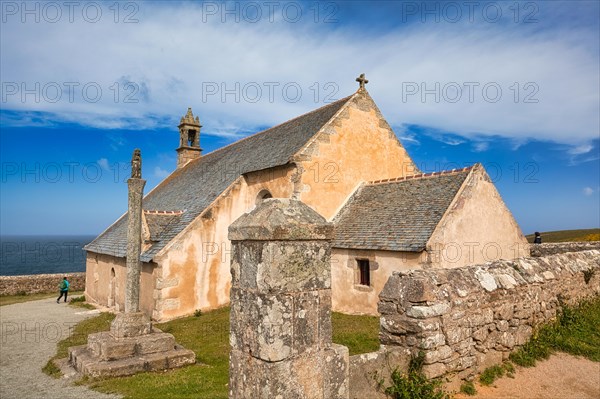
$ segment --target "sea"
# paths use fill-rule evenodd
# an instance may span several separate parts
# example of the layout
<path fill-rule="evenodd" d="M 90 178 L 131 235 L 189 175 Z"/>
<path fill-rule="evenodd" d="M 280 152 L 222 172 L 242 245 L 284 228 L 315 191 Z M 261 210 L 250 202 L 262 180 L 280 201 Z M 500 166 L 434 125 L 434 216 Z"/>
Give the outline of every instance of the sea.
<path fill-rule="evenodd" d="M 94 235 L 61 236 L 57 235 L 49 236 L 38 235 L 20 236 L 2 235 L 0 239 L 0 275 L 6 276 L 19 275 L 64 273 L 85 271 L 85 252 L 82 247 L 94 239 Z"/>

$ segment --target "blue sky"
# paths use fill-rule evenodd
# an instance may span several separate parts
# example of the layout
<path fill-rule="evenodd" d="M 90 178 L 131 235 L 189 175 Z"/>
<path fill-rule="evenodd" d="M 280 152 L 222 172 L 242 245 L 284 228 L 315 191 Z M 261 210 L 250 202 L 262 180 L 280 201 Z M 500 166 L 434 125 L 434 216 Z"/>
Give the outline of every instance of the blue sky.
<path fill-rule="evenodd" d="M 600 86 L 599 3 L 595 1 L 453 2 L 136 2 L 105 3 L 31 2 L 2 2 L 1 45 L 0 152 L 2 164 L 0 234 L 98 234 L 125 211 L 127 167 L 133 148 L 142 148 L 147 192 L 175 168 L 178 121 L 190 105 L 203 123 L 201 143 L 205 153 L 356 91 L 355 76 L 365 71 L 370 82 L 366 87 L 421 170 L 432 171 L 482 162 L 524 231 L 599 227 L 600 223 Z"/>

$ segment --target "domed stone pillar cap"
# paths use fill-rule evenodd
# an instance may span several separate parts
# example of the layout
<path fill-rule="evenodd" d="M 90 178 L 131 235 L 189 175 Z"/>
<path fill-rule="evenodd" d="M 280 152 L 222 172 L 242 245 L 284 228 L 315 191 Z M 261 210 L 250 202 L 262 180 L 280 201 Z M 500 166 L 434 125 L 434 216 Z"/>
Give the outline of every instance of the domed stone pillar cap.
<path fill-rule="evenodd" d="M 231 241 L 254 240 L 264 241 L 269 240 L 283 241 L 296 240 L 331 240 L 333 236 L 333 225 L 314 210 L 299 200 L 289 199 L 274 198 L 264 200 L 252 211 L 243 215 L 231 224 L 229 228 L 229 237 Z"/>

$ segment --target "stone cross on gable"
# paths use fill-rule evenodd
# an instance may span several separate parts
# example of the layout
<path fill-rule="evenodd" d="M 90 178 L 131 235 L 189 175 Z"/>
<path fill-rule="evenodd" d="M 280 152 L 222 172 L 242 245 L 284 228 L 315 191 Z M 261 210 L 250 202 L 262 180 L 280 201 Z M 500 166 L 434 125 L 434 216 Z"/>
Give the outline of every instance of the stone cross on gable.
<path fill-rule="evenodd" d="M 357 79 L 356 77 L 356 81 L 359 82 L 359 89 L 365 89 L 365 83 L 366 85 L 369 81 L 366 79 L 365 74 L 366 73 L 362 73 Z"/>

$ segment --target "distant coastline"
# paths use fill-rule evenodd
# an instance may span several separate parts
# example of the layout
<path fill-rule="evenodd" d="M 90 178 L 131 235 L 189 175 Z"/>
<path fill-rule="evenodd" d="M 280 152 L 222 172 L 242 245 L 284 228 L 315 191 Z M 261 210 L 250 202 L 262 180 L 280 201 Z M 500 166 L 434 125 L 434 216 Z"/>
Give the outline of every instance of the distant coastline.
<path fill-rule="evenodd" d="M 0 275 L 5 276 L 81 272 L 85 271 L 85 252 L 82 247 L 94 239 L 96 235 L 1 235 L 0 240 Z"/>

